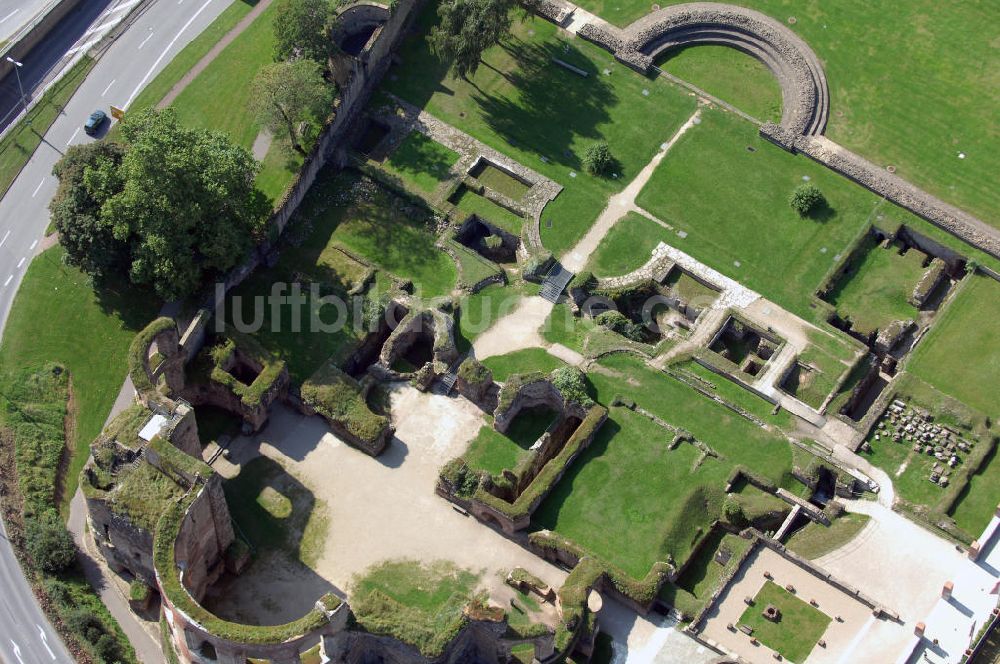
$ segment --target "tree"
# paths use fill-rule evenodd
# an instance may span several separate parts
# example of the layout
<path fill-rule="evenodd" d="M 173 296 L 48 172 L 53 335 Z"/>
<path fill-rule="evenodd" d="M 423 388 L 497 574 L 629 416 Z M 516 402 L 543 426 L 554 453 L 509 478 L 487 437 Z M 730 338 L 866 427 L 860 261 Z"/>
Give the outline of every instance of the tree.
<path fill-rule="evenodd" d="M 71 567 L 74 563 L 76 555 L 75 545 L 69 532 L 55 514 L 43 514 L 40 518 L 26 518 L 26 532 L 25 536 L 27 552 L 38 567 L 43 570 L 50 573 L 59 573 Z"/>
<path fill-rule="evenodd" d="M 54 225 L 65 248 L 67 262 L 98 278 L 127 273 L 128 246 L 125 242 L 115 237 L 114 228 L 101 214 L 102 205 L 122 188 L 119 169 L 124 153 L 123 146 L 105 140 L 68 147 L 65 156 L 54 166 L 53 173 L 59 180 L 58 190 L 49 207 Z"/>
<path fill-rule="evenodd" d="M 819 188 L 809 182 L 798 186 L 794 191 L 789 201 L 790 206 L 802 217 L 810 216 L 821 208 L 826 205 L 825 198 Z"/>
<path fill-rule="evenodd" d="M 586 171 L 592 175 L 598 176 L 605 175 L 610 171 L 615 161 L 606 142 L 599 142 L 588 147 L 583 160 L 583 164 Z"/>
<path fill-rule="evenodd" d="M 335 16 L 335 4 L 327 0 L 284 0 L 277 9 L 273 24 L 275 40 L 275 60 L 286 60 L 300 58 L 310 59 L 325 66 L 328 59 L 337 49 L 331 38 L 331 30 Z"/>
<path fill-rule="evenodd" d="M 303 131 L 298 127 L 309 122 L 323 121 L 332 109 L 333 91 L 324 78 L 318 64 L 310 60 L 296 60 L 268 65 L 259 72 L 252 83 L 251 109 L 260 123 L 268 127 L 273 134 L 287 132 L 292 147 L 301 154 L 305 155 Z"/>
<path fill-rule="evenodd" d="M 742 527 L 748 525 L 749 523 L 742 505 L 732 495 L 726 498 L 723 507 L 723 515 L 728 522 L 738 527 Z"/>
<path fill-rule="evenodd" d="M 443 0 L 437 9 L 441 22 L 432 29 L 429 39 L 433 52 L 440 57 L 451 59 L 454 72 L 464 79 L 477 70 L 483 53 L 489 48 L 498 44 L 509 35 L 512 23 L 510 11 L 515 4 L 513 0 Z"/>
<path fill-rule="evenodd" d="M 172 111 L 146 110 L 130 114 L 120 126 L 124 144 L 85 152 L 69 151 L 55 168 L 61 184 L 51 208 L 64 239 L 67 261 L 96 276 L 113 271 L 128 275 L 132 283 L 150 285 L 165 299 L 180 299 L 194 292 L 209 275 L 222 273 L 240 262 L 261 235 L 268 210 L 267 202 L 254 185 L 259 166 L 250 153 L 222 133 L 180 127 Z"/>

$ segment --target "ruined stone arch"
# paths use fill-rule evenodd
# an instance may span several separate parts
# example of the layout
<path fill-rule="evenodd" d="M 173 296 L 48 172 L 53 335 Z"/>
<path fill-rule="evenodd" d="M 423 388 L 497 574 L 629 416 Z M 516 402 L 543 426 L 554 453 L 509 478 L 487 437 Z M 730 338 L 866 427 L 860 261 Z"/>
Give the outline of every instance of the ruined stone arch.
<path fill-rule="evenodd" d="M 733 5 L 706 2 L 676 5 L 657 10 L 639 19 L 615 35 L 604 28 L 588 25 L 581 32 L 581 36 L 609 47 L 620 61 L 647 73 L 658 56 L 672 49 L 694 45 L 713 44 L 734 48 L 759 60 L 776 76 L 782 92 L 782 128 L 797 135 L 820 135 L 824 132 L 829 112 L 829 92 L 822 64 L 810 47 L 787 26 L 757 11 Z"/>

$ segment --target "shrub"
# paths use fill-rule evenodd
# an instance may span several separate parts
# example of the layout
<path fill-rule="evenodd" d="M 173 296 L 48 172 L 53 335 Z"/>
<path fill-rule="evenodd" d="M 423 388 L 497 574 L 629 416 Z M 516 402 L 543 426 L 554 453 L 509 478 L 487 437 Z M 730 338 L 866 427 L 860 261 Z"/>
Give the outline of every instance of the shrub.
<path fill-rule="evenodd" d="M 37 566 L 46 572 L 57 573 L 67 570 L 74 564 L 76 553 L 75 545 L 69 532 L 54 513 L 50 512 L 39 518 L 26 519 L 26 547 L 29 554 Z"/>
<path fill-rule="evenodd" d="M 464 498 L 468 498 L 472 496 L 478 488 L 481 480 L 480 475 L 469 468 L 465 461 L 461 458 L 455 458 L 450 461 L 444 466 L 440 472 L 440 477 L 451 486 L 455 494 Z"/>
<path fill-rule="evenodd" d="M 624 336 L 632 341 L 643 342 L 643 331 L 641 325 L 632 321 L 619 311 L 613 310 L 603 312 L 595 317 L 595 322 L 599 325 Z"/>
<path fill-rule="evenodd" d="M 825 198 L 820 190 L 814 185 L 810 183 L 806 183 L 798 186 L 793 192 L 788 204 L 802 217 L 809 216 L 817 211 L 826 204 Z"/>
<path fill-rule="evenodd" d="M 490 235 L 485 237 L 483 241 L 487 249 L 493 250 L 497 250 L 502 246 L 503 242 L 502 238 L 498 235 Z"/>
<path fill-rule="evenodd" d="M 593 175 L 606 175 L 611 169 L 614 164 L 614 160 L 607 142 L 599 142 L 588 147 L 583 160 L 583 164 L 586 171 Z"/>
<path fill-rule="evenodd" d="M 129 584 L 129 599 L 138 602 L 146 602 L 149 598 L 152 592 L 149 586 L 145 582 L 140 579 L 136 578 Z"/>
<path fill-rule="evenodd" d="M 458 376 L 468 384 L 477 386 L 485 383 L 489 383 L 493 381 L 493 376 L 491 371 L 476 359 L 468 356 L 462 363 L 458 370 Z"/>
<path fill-rule="evenodd" d="M 594 403 L 587 391 L 586 381 L 582 372 L 578 368 L 566 366 L 554 370 L 551 375 L 551 381 L 566 401 L 577 403 L 588 409 Z"/>
<path fill-rule="evenodd" d="M 574 276 L 569 285 L 569 290 L 578 289 L 582 289 L 587 290 L 596 284 L 596 280 L 592 272 L 586 270 L 578 273 Z"/>
<path fill-rule="evenodd" d="M 749 521 L 741 504 L 734 497 L 730 495 L 726 500 L 723 506 L 723 515 L 728 522 L 735 526 L 742 527 L 747 525 Z"/>

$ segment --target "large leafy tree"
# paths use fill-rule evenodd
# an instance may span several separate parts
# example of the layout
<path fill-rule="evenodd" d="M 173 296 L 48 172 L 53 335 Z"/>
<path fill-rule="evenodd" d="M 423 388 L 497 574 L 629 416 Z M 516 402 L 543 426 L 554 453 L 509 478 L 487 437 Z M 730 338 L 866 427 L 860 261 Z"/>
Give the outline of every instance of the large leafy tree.
<path fill-rule="evenodd" d="M 122 188 L 119 168 L 124 155 L 123 146 L 105 140 L 70 147 L 52 170 L 59 180 L 58 190 L 50 205 L 52 220 L 66 251 L 67 261 L 95 277 L 102 278 L 125 272 L 128 259 L 128 244 L 116 237 L 111 222 L 100 214 L 103 204 Z"/>
<path fill-rule="evenodd" d="M 455 73 L 463 78 L 475 73 L 481 61 L 482 54 L 489 48 L 498 44 L 510 34 L 512 22 L 511 11 L 515 4 L 514 0 L 443 0 L 438 7 L 440 23 L 432 29 L 429 39 L 432 49 L 438 56 L 452 60 L 452 67 Z"/>
<path fill-rule="evenodd" d="M 305 151 L 303 144 L 306 139 L 302 127 L 317 126 L 332 110 L 333 88 L 324 78 L 319 65 L 313 61 L 301 59 L 268 65 L 258 73 L 252 84 L 251 107 L 259 122 L 268 127 L 273 134 L 287 133 L 293 149 L 304 155 Z"/>
<path fill-rule="evenodd" d="M 277 60 L 285 60 L 297 58 L 307 58 L 325 65 L 328 59 L 336 50 L 331 37 L 331 30 L 335 17 L 335 5 L 329 0 L 283 0 L 277 9 L 273 25 L 275 40 L 275 55 Z"/>
<path fill-rule="evenodd" d="M 105 149 L 121 156 L 118 162 L 96 151 L 61 161 L 55 170 L 60 176 L 60 190 L 52 205 L 60 231 L 75 241 L 66 242 L 67 260 L 98 276 L 114 270 L 128 275 L 133 283 L 151 285 L 163 299 L 177 299 L 192 294 L 209 276 L 226 271 L 242 260 L 262 233 L 267 211 L 266 199 L 253 187 L 259 166 L 250 153 L 219 132 L 181 127 L 172 111 L 147 110 L 128 115 L 120 127 L 125 146 Z M 106 245 L 112 248 L 113 260 L 96 255 Z M 82 186 L 73 186 L 71 176 L 82 169 Z M 81 198 L 80 202 L 66 200 L 71 194 Z"/>

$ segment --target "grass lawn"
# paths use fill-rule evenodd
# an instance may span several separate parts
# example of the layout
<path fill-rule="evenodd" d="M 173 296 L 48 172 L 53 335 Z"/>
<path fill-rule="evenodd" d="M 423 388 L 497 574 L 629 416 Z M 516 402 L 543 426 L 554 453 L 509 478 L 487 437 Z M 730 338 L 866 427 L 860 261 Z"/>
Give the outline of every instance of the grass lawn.
<path fill-rule="evenodd" d="M 1000 382 L 1000 348 L 997 344 L 996 322 L 1000 316 L 1000 283 L 986 276 L 977 274 L 971 276 L 954 299 L 939 316 L 931 329 L 915 350 L 907 365 L 909 371 L 945 393 L 994 418 L 1000 416 L 1000 401 L 996 387 Z"/>
<path fill-rule="evenodd" d="M 793 417 L 786 410 L 780 410 L 777 415 L 773 414 L 774 405 L 761 397 L 692 360 L 687 360 L 682 362 L 671 365 L 671 370 L 678 373 L 712 394 L 743 409 L 780 429 L 789 429 L 794 428 Z"/>
<path fill-rule="evenodd" d="M 529 185 L 501 169 L 487 162 L 481 162 L 472 173 L 475 178 L 484 185 L 516 202 L 521 200 L 530 189 Z"/>
<path fill-rule="evenodd" d="M 541 331 L 545 340 L 553 344 L 557 343 L 576 351 L 587 357 L 594 357 L 606 350 L 624 348 L 637 349 L 652 355 L 667 350 L 671 341 L 664 341 L 655 346 L 631 340 L 598 324 L 591 318 L 583 316 L 575 316 L 566 304 L 557 304 L 546 321 Z"/>
<path fill-rule="evenodd" d="M 661 69 L 699 87 L 714 96 L 763 122 L 779 122 L 782 114 L 782 95 L 777 80 L 763 63 L 733 48 L 719 45 L 699 45 L 670 50 L 656 61 L 656 65 Z"/>
<path fill-rule="evenodd" d="M 433 56 L 424 34 L 436 20 L 436 6 L 431 2 L 423 12 L 417 34 L 406 41 L 399 52 L 402 65 L 392 70 L 383 86 L 394 93 L 566 187 L 545 211 L 541 234 L 546 247 L 558 256 L 568 249 L 586 232 L 613 193 L 617 192 L 645 166 L 659 148 L 694 111 L 696 101 L 679 88 L 663 81 L 644 78 L 615 61 L 613 56 L 598 47 L 570 37 L 542 18 L 515 23 L 513 37 L 506 45 L 488 50 L 476 74 L 468 82 L 447 74 L 448 64 Z M 617 179 L 593 177 L 583 172 L 581 159 L 588 146 L 604 139 L 619 162 Z M 590 73 L 586 79 L 553 63 L 554 56 Z"/>
<path fill-rule="evenodd" d="M 771 581 L 767 581 L 754 599 L 754 605 L 747 608 L 738 621 L 753 628 L 753 635 L 766 646 L 778 652 L 788 660 L 799 663 L 804 662 L 831 622 L 831 618 L 817 609 Z M 762 612 L 769 604 L 777 607 L 781 614 L 778 622 L 772 622 L 762 616 Z"/>
<path fill-rule="evenodd" d="M 898 175 L 995 225 L 1000 225 L 1000 192 L 993 174 L 1000 172 L 1000 132 L 995 131 L 994 109 L 1000 106 L 1000 55 L 995 46 L 995 3 L 969 2 L 954 6 L 928 0 L 915 0 L 893 7 L 891 30 L 886 28 L 884 6 L 880 3 L 809 0 L 743 0 L 740 4 L 762 11 L 787 25 L 793 15 L 797 21 L 790 27 L 807 42 L 823 63 L 830 90 L 830 115 L 826 135 L 880 165 L 896 165 Z M 733 67 L 702 45 L 678 57 L 693 75 L 691 82 L 740 107 L 740 100 L 730 92 L 734 79 Z M 583 0 L 580 5 L 621 26 L 649 12 L 652 6 L 643 0 Z M 735 82 L 753 88 L 741 94 L 742 99 L 768 99 L 773 84 L 746 73 Z M 945 101 L 928 105 L 928 99 Z"/>
<path fill-rule="evenodd" d="M 506 381 L 512 374 L 527 373 L 538 371 L 548 373 L 557 368 L 565 366 L 564 362 L 541 348 L 527 348 L 503 355 L 486 358 L 482 363 L 491 370 L 494 380 L 501 382 Z"/>
<path fill-rule="evenodd" d="M 354 579 L 350 598 L 352 610 L 361 626 L 368 632 L 390 635 L 415 646 L 427 657 L 437 656 L 454 636 L 457 629 L 463 622 L 463 609 L 472 599 L 479 575 L 459 568 L 446 561 L 425 562 L 402 560 L 379 563 Z"/>
<path fill-rule="evenodd" d="M 41 143 L 42 138 L 63 110 L 66 104 L 93 68 L 95 61 L 88 56 L 80 59 L 51 89 L 47 90 L 37 104 L 29 110 L 27 116 L 10 129 L 0 141 L 0 196 L 4 195 Z"/>
<path fill-rule="evenodd" d="M 665 229 L 654 229 L 656 237 L 688 253 L 810 321 L 819 316 L 810 306 L 812 294 L 842 251 L 876 211 L 908 222 L 916 218 L 885 203 L 879 208 L 880 198 L 802 156 L 793 156 L 759 137 L 755 126 L 730 113 L 710 109 L 702 114 L 702 123 L 684 135 L 660 165 L 636 201 L 642 207 L 688 235 L 683 238 Z M 789 195 L 807 177 L 822 190 L 830 206 L 819 219 L 801 218 L 788 206 Z"/>
<path fill-rule="evenodd" d="M 664 592 L 667 596 L 679 589 L 697 601 L 697 609 L 690 613 L 696 613 L 708 600 L 718 587 L 723 576 L 734 569 L 739 559 L 750 547 L 752 542 L 718 528 L 712 530 L 699 550 L 689 563 L 677 580 L 675 588 Z M 720 550 L 728 551 L 732 556 L 724 566 L 713 559 Z"/>
<path fill-rule="evenodd" d="M 89 455 L 89 445 L 100 432 L 127 374 L 127 350 L 135 334 L 156 315 L 160 303 L 151 293 L 134 288 L 95 290 L 89 278 L 77 270 L 63 264 L 63 248 L 56 246 L 36 257 L 29 266 L 12 307 L 0 347 L 0 368 L 5 372 L 34 368 L 50 362 L 59 362 L 70 372 L 74 400 L 75 436 L 68 444 L 73 456 L 63 473 L 64 485 L 61 508 L 65 512 L 76 489 L 79 474 Z"/>
<path fill-rule="evenodd" d="M 493 475 L 498 475 L 505 469 L 514 470 L 521 461 L 529 456 L 529 449 L 545 431 L 554 419 L 554 413 L 543 408 L 522 411 L 513 421 L 506 434 L 499 433 L 490 426 L 483 426 L 463 456 L 471 468 L 485 471 Z"/>
<path fill-rule="evenodd" d="M 682 444 L 670 452 L 666 449 L 673 435 L 642 416 L 623 408 L 615 408 L 589 448 L 584 451 L 534 515 L 535 525 L 554 530 L 639 579 L 648 572 L 653 562 L 671 556 L 681 565 L 714 518 L 718 518 L 724 498 L 723 487 L 734 464 L 742 463 L 787 488 L 795 483 L 790 474 L 792 456 L 788 441 L 761 429 L 685 385 L 628 356 L 612 356 L 602 360 L 599 367 L 587 374 L 601 403 L 610 403 L 616 394 L 629 398 L 673 425 L 683 427 L 720 454 L 720 459 L 706 458 L 692 445 Z"/>
<path fill-rule="evenodd" d="M 788 549 L 808 559 L 817 559 L 845 545 L 857 535 L 869 521 L 870 516 L 862 514 L 847 513 L 832 521 L 829 527 L 815 522 L 811 522 L 793 534 L 786 544 Z"/>
<path fill-rule="evenodd" d="M 848 274 L 844 274 L 826 298 L 835 305 L 840 316 L 851 321 L 854 329 L 864 334 L 880 329 L 896 320 L 915 319 L 919 311 L 907 301 L 924 272 L 923 262 L 927 255 L 913 249 L 900 256 L 897 245 L 883 249 L 873 237 L 869 236 L 865 241 L 865 246 L 859 262 Z"/>
<path fill-rule="evenodd" d="M 608 277 L 626 274 L 642 266 L 651 258 L 652 252 L 663 239 L 664 229 L 654 222 L 635 212 L 630 212 L 613 226 L 590 257 L 586 269 L 599 277 Z"/>
<path fill-rule="evenodd" d="M 836 330 L 830 332 L 813 330 L 809 336 L 811 343 L 798 357 L 797 364 L 781 388 L 817 410 L 837 386 L 842 376 L 850 370 L 859 359 L 862 349 L 851 338 Z"/>
<path fill-rule="evenodd" d="M 467 188 L 463 184 L 451 198 L 451 200 L 459 210 L 467 215 L 474 214 L 478 217 L 516 236 L 520 236 L 522 227 L 525 220 L 503 207 Z"/>
<path fill-rule="evenodd" d="M 279 550 L 310 567 L 315 566 L 322 552 L 328 529 L 328 520 L 325 503 L 317 501 L 313 493 L 272 458 L 260 456 L 243 465 L 238 476 L 224 481 L 223 486 L 233 517 L 254 548 Z"/>
<path fill-rule="evenodd" d="M 996 461 L 997 451 L 995 447 L 984 461 L 978 472 L 971 476 L 966 487 L 959 495 L 949 514 L 955 521 L 956 525 L 974 538 L 978 538 L 988 524 L 1000 501 L 1000 462 Z"/>
<path fill-rule="evenodd" d="M 391 174 L 396 176 L 426 195 L 433 194 L 436 189 L 447 176 L 449 169 L 459 160 L 459 155 L 455 152 L 417 131 L 413 130 L 385 162 L 382 167 Z"/>

